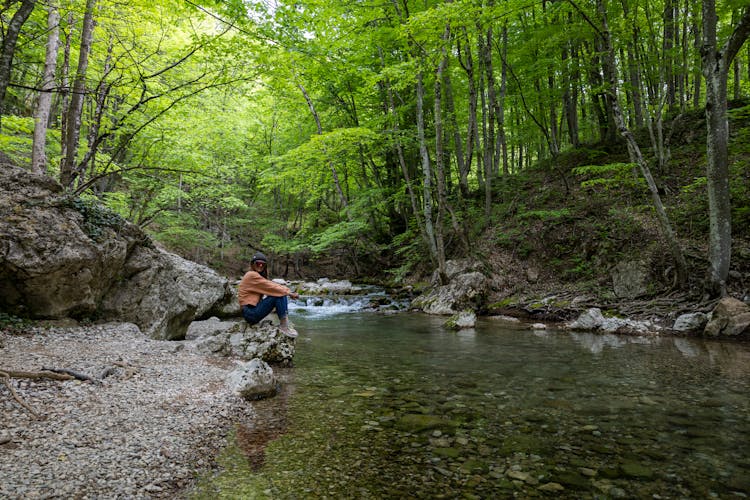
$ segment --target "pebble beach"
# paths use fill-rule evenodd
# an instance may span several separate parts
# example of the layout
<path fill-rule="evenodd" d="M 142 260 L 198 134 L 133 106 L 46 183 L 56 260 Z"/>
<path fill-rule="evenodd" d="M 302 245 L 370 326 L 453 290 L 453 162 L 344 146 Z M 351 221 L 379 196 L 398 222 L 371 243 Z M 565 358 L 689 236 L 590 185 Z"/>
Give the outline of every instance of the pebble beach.
<path fill-rule="evenodd" d="M 38 372 L 44 369 L 68 370 L 93 380 L 56 380 L 13 377 L 0 380 L 0 498 L 42 499 L 47 498 L 187 498 L 198 476 L 210 472 L 214 466 L 213 457 L 224 446 L 235 422 L 253 420 L 252 406 L 228 390 L 225 381 L 234 364 L 232 360 L 198 353 L 190 348 L 190 342 L 159 341 L 148 338 L 132 323 L 110 323 L 101 325 L 66 327 L 37 327 L 0 332 L 0 371 Z"/>

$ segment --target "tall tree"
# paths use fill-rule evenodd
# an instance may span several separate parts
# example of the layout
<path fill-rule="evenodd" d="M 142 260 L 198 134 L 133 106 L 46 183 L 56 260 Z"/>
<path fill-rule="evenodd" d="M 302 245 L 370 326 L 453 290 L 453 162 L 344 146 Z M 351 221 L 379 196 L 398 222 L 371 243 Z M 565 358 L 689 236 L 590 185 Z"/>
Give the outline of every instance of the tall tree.
<path fill-rule="evenodd" d="M 728 277 L 731 258 L 731 209 L 729 185 L 729 169 L 728 148 L 729 132 L 727 116 L 727 86 L 728 76 L 733 60 L 750 34 L 750 7 L 745 7 L 741 16 L 733 31 L 721 45 L 718 39 L 717 31 L 718 19 L 715 0 L 703 0 L 703 45 L 701 49 L 703 72 L 706 82 L 707 154 L 707 185 L 709 208 L 709 265 L 706 283 L 706 291 L 713 296 L 722 296 L 726 294 L 726 281 Z"/>
<path fill-rule="evenodd" d="M 48 33 L 43 78 L 35 116 L 35 124 L 32 149 L 32 172 L 41 173 L 45 172 L 47 159 L 45 151 L 47 126 L 49 118 L 52 100 L 52 94 L 55 84 L 55 74 L 58 48 L 59 44 L 59 28 L 60 16 L 55 0 L 50 0 L 48 8 Z"/>
<path fill-rule="evenodd" d="M 605 0 L 597 0 L 597 7 L 602 25 L 601 33 L 602 45 L 605 51 L 603 65 L 605 77 L 609 85 L 610 101 L 612 105 L 613 117 L 620 133 L 627 142 L 629 152 L 633 162 L 638 165 L 650 191 L 660 226 L 661 232 L 667 243 L 676 270 L 678 283 L 681 287 L 687 284 L 687 267 L 685 258 L 661 199 L 657 186 L 646 161 L 632 132 L 628 127 L 625 120 L 619 103 L 618 94 L 619 81 L 615 61 L 615 54 L 608 23 Z"/>
<path fill-rule="evenodd" d="M 0 52 L 0 117 L 2 117 L 4 110 L 4 102 L 7 90 L 10 83 L 11 70 L 15 51 L 19 35 L 24 24 L 28 19 L 36 4 L 36 0 L 22 0 L 20 5 L 14 14 L 8 26 L 7 31 L 3 32 L 2 46 Z M 6 8 L 11 4 L 16 2 L 11 1 L 6 3 Z"/>
<path fill-rule="evenodd" d="M 86 89 L 86 78 L 89 56 L 93 40 L 94 22 L 94 7 L 97 0 L 87 0 L 84 16 L 78 64 L 69 105 L 66 115 L 66 154 L 62 161 L 60 169 L 60 183 L 66 188 L 72 187 L 76 172 L 76 163 L 82 117 L 83 105 Z"/>

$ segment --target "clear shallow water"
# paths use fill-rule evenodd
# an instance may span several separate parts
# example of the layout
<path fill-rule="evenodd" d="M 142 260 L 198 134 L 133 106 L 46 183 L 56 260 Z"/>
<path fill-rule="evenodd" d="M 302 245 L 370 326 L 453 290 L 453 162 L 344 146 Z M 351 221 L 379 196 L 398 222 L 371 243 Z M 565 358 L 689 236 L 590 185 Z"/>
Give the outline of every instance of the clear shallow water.
<path fill-rule="evenodd" d="M 196 496 L 235 498 L 491 498 L 556 496 L 566 498 L 736 498 L 750 495 L 750 345 L 679 338 L 648 338 L 551 331 L 516 331 L 504 329 L 488 320 L 469 331 L 453 332 L 441 327 L 445 319 L 415 314 L 387 315 L 358 313 L 294 318 L 299 334 L 295 364 L 283 395 L 257 405 L 265 425 L 238 429 L 239 446 L 227 451 L 223 458 L 224 472 L 202 487 Z"/>

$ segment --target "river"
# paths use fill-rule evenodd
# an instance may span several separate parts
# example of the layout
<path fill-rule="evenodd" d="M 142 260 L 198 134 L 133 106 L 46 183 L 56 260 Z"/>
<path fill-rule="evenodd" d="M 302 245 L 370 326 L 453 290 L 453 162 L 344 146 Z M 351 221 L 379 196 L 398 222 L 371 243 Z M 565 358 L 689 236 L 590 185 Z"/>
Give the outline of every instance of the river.
<path fill-rule="evenodd" d="M 202 481 L 194 498 L 520 498 L 554 496 L 565 498 L 736 498 L 750 495 L 750 345 L 739 343 L 668 337 L 629 337 L 557 330 L 513 330 L 485 318 L 474 329 L 454 332 L 441 326 L 445 319 L 412 313 L 384 314 L 337 309 L 317 310 L 297 308 L 294 320 L 299 331 L 294 367 L 285 373 L 284 391 L 272 400 L 254 403 L 264 424 L 238 427 L 236 443 L 221 455 L 222 473 Z"/>

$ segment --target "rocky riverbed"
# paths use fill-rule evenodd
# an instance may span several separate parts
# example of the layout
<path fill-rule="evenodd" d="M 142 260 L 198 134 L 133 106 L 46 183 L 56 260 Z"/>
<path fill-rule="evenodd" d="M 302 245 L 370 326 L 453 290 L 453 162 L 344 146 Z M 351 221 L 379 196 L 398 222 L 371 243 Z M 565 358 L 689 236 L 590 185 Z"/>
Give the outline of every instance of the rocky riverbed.
<path fill-rule="evenodd" d="M 0 370 L 36 372 L 44 368 L 64 369 L 90 377 L 94 381 L 15 378 L 6 379 L 11 388 L 0 382 L 0 498 L 173 498 L 188 490 L 198 474 L 213 468 L 212 456 L 225 444 L 233 422 L 252 420 L 252 406 L 231 392 L 224 381 L 234 366 L 233 360 L 197 353 L 189 343 L 150 340 L 132 323 L 110 323 L 83 327 L 38 327 L 0 331 Z"/>

